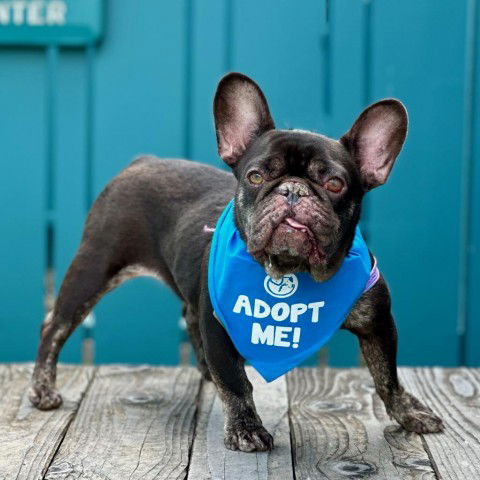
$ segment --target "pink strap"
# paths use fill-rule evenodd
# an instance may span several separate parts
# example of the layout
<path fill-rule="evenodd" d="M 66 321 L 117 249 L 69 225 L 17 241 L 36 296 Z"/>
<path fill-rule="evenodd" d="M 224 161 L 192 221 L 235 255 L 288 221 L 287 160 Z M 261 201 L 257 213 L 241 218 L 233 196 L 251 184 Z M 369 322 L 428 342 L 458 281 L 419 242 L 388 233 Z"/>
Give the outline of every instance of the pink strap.
<path fill-rule="evenodd" d="M 374 258 L 374 263 L 370 273 L 370 276 L 366 284 L 365 288 L 363 292 L 364 293 L 371 289 L 376 283 L 380 277 L 380 273 L 377 265 L 377 261 L 375 257 Z"/>

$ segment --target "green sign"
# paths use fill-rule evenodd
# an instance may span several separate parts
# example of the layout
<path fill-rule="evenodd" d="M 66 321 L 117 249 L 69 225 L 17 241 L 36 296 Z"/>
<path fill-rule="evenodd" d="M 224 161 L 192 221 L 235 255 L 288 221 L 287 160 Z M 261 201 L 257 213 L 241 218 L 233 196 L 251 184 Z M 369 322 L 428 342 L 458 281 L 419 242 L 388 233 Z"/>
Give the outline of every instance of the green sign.
<path fill-rule="evenodd" d="M 104 0 L 0 0 L 0 44 L 17 45 L 48 45 L 55 44 L 59 45 L 80 46 L 97 42 L 102 37 L 104 18 Z"/>

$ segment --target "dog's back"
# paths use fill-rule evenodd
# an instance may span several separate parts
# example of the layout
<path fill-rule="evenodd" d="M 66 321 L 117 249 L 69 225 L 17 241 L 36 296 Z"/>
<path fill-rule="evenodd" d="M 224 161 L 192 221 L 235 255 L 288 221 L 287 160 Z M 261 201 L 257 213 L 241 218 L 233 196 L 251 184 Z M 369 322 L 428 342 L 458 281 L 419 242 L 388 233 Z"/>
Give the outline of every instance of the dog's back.
<path fill-rule="evenodd" d="M 93 249 L 106 255 L 111 255 L 115 260 L 109 268 L 119 271 L 124 270 L 123 275 L 114 274 L 118 280 L 128 278 L 125 269 L 129 266 L 130 277 L 148 272 L 163 279 L 181 298 L 188 299 L 193 294 L 191 290 L 199 283 L 195 275 L 184 284 L 180 285 L 172 280 L 185 264 L 197 264 L 210 238 L 210 234 L 222 210 L 235 193 L 236 180 L 231 173 L 189 160 L 160 158 L 152 156 L 142 156 L 135 160 L 110 181 L 95 202 L 88 216 L 79 252 Z M 176 254 L 179 247 L 189 254 L 179 258 Z M 108 259 L 102 258 L 104 262 L 111 263 Z"/>

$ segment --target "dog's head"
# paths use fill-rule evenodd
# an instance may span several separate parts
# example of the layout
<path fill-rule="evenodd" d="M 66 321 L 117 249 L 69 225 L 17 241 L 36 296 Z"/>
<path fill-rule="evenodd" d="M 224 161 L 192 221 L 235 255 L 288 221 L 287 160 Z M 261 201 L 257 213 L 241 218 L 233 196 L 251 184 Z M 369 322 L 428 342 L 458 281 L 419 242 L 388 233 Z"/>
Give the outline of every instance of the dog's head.
<path fill-rule="evenodd" d="M 311 132 L 295 130 L 276 130 L 266 100 L 258 85 L 240 73 L 230 73 L 219 82 L 214 102 L 214 111 L 219 155 L 232 169 L 238 181 L 235 203 L 235 221 L 251 255 L 262 264 L 271 277 L 278 278 L 287 273 L 307 271 L 318 281 L 326 280 L 336 272 L 351 245 L 360 214 L 361 202 L 365 192 L 385 182 L 402 147 L 407 131 L 407 113 L 401 102 L 394 99 L 383 100 L 370 106 L 362 112 L 351 128 L 339 141 Z"/>

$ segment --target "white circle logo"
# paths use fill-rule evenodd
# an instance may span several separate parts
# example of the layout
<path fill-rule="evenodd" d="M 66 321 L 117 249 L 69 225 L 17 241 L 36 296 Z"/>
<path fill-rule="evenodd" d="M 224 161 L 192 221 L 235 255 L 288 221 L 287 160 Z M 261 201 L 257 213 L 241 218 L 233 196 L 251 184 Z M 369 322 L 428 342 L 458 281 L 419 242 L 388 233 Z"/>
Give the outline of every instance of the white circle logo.
<path fill-rule="evenodd" d="M 295 293 L 298 287 L 298 280 L 295 274 L 287 274 L 282 277 L 278 280 L 274 280 L 268 274 L 265 278 L 264 283 L 264 287 L 267 293 L 274 297 L 279 298 L 285 298 L 289 297 Z"/>

